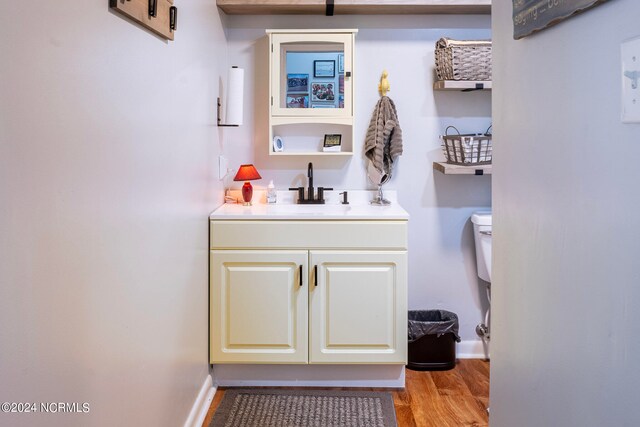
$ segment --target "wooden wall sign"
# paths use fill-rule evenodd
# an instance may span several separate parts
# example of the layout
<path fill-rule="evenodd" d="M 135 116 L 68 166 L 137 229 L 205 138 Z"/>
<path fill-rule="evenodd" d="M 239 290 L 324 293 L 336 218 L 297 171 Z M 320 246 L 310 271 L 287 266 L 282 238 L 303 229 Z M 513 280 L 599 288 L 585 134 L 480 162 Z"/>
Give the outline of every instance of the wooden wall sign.
<path fill-rule="evenodd" d="M 173 0 L 109 0 L 109 4 L 110 8 L 135 21 L 162 37 L 169 40 L 174 40 L 174 33 L 177 28 L 177 9 L 173 4 Z"/>
<path fill-rule="evenodd" d="M 514 39 L 519 39 L 528 36 L 535 32 L 543 30 L 585 10 L 603 3 L 609 0 L 513 0 Z"/>

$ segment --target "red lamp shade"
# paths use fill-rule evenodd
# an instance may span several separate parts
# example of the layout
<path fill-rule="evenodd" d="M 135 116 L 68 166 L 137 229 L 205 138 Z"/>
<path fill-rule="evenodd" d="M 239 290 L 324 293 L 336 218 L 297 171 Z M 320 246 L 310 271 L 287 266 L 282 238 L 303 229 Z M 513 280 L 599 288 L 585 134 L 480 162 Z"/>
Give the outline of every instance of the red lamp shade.
<path fill-rule="evenodd" d="M 241 165 L 235 177 L 234 176 L 234 181 L 245 181 L 245 182 L 242 188 L 242 193 L 245 206 L 246 205 L 251 205 L 251 202 L 253 191 L 252 187 L 249 181 L 254 180 L 261 179 L 260 175 L 256 169 L 252 164 L 247 164 L 245 165 Z"/>

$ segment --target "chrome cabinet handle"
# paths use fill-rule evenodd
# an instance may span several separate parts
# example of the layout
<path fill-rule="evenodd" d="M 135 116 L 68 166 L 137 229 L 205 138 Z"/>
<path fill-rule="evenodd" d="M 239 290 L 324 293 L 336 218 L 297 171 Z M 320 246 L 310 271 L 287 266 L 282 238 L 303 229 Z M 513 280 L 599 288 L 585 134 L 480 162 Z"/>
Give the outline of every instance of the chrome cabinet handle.
<path fill-rule="evenodd" d="M 492 236 L 492 231 L 480 231 L 480 234 L 483 235 Z"/>

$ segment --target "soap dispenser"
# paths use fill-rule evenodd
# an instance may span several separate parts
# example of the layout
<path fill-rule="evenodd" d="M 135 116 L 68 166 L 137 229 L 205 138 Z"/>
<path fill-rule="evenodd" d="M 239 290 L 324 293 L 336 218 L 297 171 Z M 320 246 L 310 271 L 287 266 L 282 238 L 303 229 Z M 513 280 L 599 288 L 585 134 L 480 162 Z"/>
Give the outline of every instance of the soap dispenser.
<path fill-rule="evenodd" d="M 275 187 L 272 179 L 270 181 L 267 188 L 267 203 L 270 204 L 275 204 L 277 201 L 277 197 Z"/>

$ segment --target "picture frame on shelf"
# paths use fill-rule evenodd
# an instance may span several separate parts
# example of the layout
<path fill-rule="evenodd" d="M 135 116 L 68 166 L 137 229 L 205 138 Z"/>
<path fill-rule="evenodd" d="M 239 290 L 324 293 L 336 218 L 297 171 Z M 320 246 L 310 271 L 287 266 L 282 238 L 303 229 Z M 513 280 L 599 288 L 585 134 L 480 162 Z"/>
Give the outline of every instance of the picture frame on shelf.
<path fill-rule="evenodd" d="M 274 136 L 273 143 L 273 151 L 276 152 L 280 152 L 284 151 L 284 142 L 281 136 Z"/>
<path fill-rule="evenodd" d="M 340 74 L 342 75 L 339 75 L 339 94 L 344 94 L 344 74 Z"/>
<path fill-rule="evenodd" d="M 309 74 L 287 74 L 287 93 L 296 93 L 307 92 L 308 94 L 309 88 Z"/>
<path fill-rule="evenodd" d="M 314 78 L 335 78 L 335 66 L 336 60 L 314 60 Z"/>
<path fill-rule="evenodd" d="M 344 73 L 344 54 L 339 54 L 338 57 L 338 73 Z"/>
<path fill-rule="evenodd" d="M 302 93 L 300 94 L 287 94 L 286 99 L 286 108 L 309 108 L 309 97 L 308 93 Z"/>
<path fill-rule="evenodd" d="M 333 82 L 312 82 L 311 87 L 311 102 L 335 101 L 334 84 Z"/>
<path fill-rule="evenodd" d="M 341 140 L 342 134 L 324 134 L 323 152 L 341 152 Z"/>
<path fill-rule="evenodd" d="M 338 98 L 338 108 L 345 108 L 344 105 L 344 95 L 342 94 L 340 94 Z"/>

